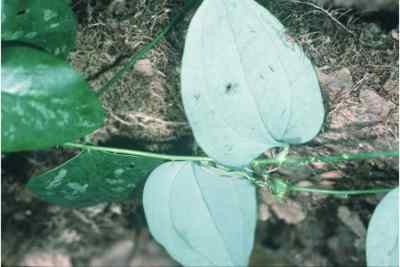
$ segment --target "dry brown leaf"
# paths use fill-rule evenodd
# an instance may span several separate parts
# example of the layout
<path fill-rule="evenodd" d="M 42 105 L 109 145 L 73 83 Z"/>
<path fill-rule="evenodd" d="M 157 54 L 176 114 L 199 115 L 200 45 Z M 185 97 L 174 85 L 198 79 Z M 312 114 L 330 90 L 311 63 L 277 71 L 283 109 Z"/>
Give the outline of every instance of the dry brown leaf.
<path fill-rule="evenodd" d="M 299 223 L 305 219 L 306 215 L 301 205 L 298 203 L 290 199 L 287 199 L 283 202 L 279 202 L 273 194 L 265 190 L 261 190 L 261 197 L 265 204 L 267 204 L 270 208 L 276 215 L 279 219 L 283 220 L 289 224 L 295 224 Z"/>
<path fill-rule="evenodd" d="M 20 264 L 23 266 L 36 267 L 72 267 L 72 265 L 70 257 L 59 252 L 53 252 L 42 252 L 34 253 L 26 255 Z"/>
<path fill-rule="evenodd" d="M 366 229 L 360 218 L 358 214 L 350 211 L 346 206 L 340 206 L 338 209 L 337 214 L 341 221 L 354 232 L 357 236 L 361 238 L 365 237 L 366 233 Z"/>

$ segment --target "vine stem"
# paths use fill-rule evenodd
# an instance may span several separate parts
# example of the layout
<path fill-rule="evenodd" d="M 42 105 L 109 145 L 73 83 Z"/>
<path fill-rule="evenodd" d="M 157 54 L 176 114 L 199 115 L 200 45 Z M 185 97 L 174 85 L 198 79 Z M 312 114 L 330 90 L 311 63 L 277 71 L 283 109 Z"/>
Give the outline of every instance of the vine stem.
<path fill-rule="evenodd" d="M 69 148 L 76 148 L 80 149 L 98 151 L 114 153 L 123 154 L 133 156 L 138 156 L 151 158 L 167 160 L 176 161 L 196 161 L 209 162 L 214 160 L 207 157 L 184 156 L 170 155 L 154 153 L 135 150 L 104 147 L 91 145 L 87 145 L 74 143 L 65 143 L 61 146 Z"/>
<path fill-rule="evenodd" d="M 127 63 L 109 80 L 98 90 L 97 95 L 102 95 L 108 89 L 116 82 L 120 79 L 125 72 L 129 70 L 131 66 L 135 64 L 139 59 L 142 59 L 147 52 L 157 46 L 167 33 L 183 18 L 185 14 L 199 2 L 199 0 L 190 0 L 185 6 L 181 12 L 173 18 L 171 22 L 164 28 L 160 30 L 152 40 L 151 42 L 147 44 L 143 47 L 129 59 Z"/>
<path fill-rule="evenodd" d="M 399 157 L 399 151 L 372 151 L 370 152 L 344 153 L 336 155 L 324 156 L 314 156 L 301 158 L 289 157 L 282 159 L 277 158 L 269 159 L 265 159 L 255 160 L 251 163 L 252 167 L 260 167 L 265 166 L 270 164 L 273 165 L 281 164 L 288 165 L 303 166 L 312 163 L 331 163 L 341 161 L 357 160 L 370 159 L 390 157 Z"/>
<path fill-rule="evenodd" d="M 299 163 L 303 165 L 313 162 L 331 162 L 347 160 L 353 160 L 368 159 L 386 157 L 397 157 L 399 156 L 397 151 L 383 151 L 379 152 L 363 152 L 352 154 L 343 154 L 337 155 L 316 157 L 298 158 L 272 159 L 263 159 L 251 162 L 253 165 L 259 161 L 262 164 L 277 164 L 281 165 Z M 138 157 L 138 156 L 159 159 L 168 161 L 186 161 L 209 162 L 216 162 L 209 157 L 182 156 L 163 154 L 154 153 L 135 150 L 114 148 L 80 144 L 76 143 L 66 143 L 61 146 L 68 148 L 73 148 L 87 150 L 99 151 L 111 153 L 123 154 Z M 275 191 L 281 191 L 306 192 L 326 194 L 341 196 L 360 195 L 382 193 L 391 191 L 394 188 L 385 188 L 362 190 L 334 190 L 324 189 L 305 187 L 301 187 L 288 184 L 279 179 L 277 185 L 284 189 L 275 189 Z M 245 178 L 254 183 L 256 179 Z"/>
<path fill-rule="evenodd" d="M 298 192 L 306 192 L 317 193 L 335 195 L 339 196 L 342 195 L 346 196 L 355 195 L 363 195 L 370 194 L 385 193 L 390 191 L 394 189 L 395 188 L 378 188 L 374 189 L 358 190 L 333 190 L 316 188 L 300 187 L 296 186 L 292 186 L 288 189 L 291 191 Z"/>
<path fill-rule="evenodd" d="M 399 151 L 374 151 L 372 152 L 362 152 L 351 154 L 343 154 L 327 156 L 297 158 L 287 157 L 284 159 L 265 159 L 255 160 L 251 163 L 253 167 L 258 167 L 265 164 L 278 165 L 295 165 L 302 166 L 311 163 L 320 162 L 329 163 L 347 160 L 357 160 L 378 158 L 387 157 L 399 157 Z M 62 146 L 70 148 L 75 148 L 88 150 L 92 150 L 115 153 L 124 154 L 134 156 L 138 156 L 177 161 L 182 161 L 186 160 L 191 161 L 214 162 L 214 160 L 208 157 L 188 156 L 183 156 L 164 154 L 155 153 L 136 150 L 124 149 L 81 144 L 75 143 L 64 143 Z"/>

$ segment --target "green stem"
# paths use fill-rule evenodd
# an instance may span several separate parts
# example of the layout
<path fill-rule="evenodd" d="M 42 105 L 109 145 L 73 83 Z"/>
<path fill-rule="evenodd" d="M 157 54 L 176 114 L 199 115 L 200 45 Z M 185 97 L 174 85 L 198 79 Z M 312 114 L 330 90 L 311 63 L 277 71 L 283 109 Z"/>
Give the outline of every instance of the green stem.
<path fill-rule="evenodd" d="M 148 157 L 153 158 L 166 160 L 177 161 L 201 161 L 203 162 L 208 161 L 212 161 L 212 159 L 205 157 L 185 156 L 169 155 L 147 152 L 134 150 L 114 148 L 96 146 L 73 143 L 65 143 L 61 146 L 68 148 L 76 148 L 80 149 L 100 151 L 105 152 L 122 154 L 134 156 Z"/>
<path fill-rule="evenodd" d="M 357 160 L 370 159 L 390 157 L 399 157 L 399 151 L 373 151 L 371 152 L 345 153 L 337 155 L 325 156 L 315 156 L 300 158 L 290 157 L 283 159 L 264 159 L 254 160 L 251 164 L 253 168 L 257 167 L 258 168 L 268 165 L 288 165 L 303 166 L 312 163 L 331 163 L 341 161 Z"/>
<path fill-rule="evenodd" d="M 176 16 L 172 20 L 166 27 L 159 31 L 151 42 L 147 44 L 131 57 L 121 70 L 120 70 L 109 80 L 98 90 L 97 95 L 101 95 L 108 89 L 117 81 L 121 78 L 123 74 L 131 68 L 131 66 L 135 64 L 138 60 L 142 59 L 147 52 L 157 46 L 167 33 L 183 18 L 185 14 L 199 2 L 199 0 L 190 0 L 185 6 L 183 10 Z"/>
<path fill-rule="evenodd" d="M 317 193 L 334 195 L 341 196 L 358 195 L 373 194 L 389 192 L 395 188 L 380 188 L 376 189 L 358 190 L 331 190 L 327 189 L 311 188 L 305 187 L 291 186 L 288 191 L 301 192 L 306 192 Z"/>
<path fill-rule="evenodd" d="M 333 190 L 321 188 L 303 187 L 296 186 L 289 182 L 285 181 L 285 179 L 279 178 L 270 178 L 265 181 L 260 180 L 250 177 L 246 177 L 247 181 L 248 180 L 257 186 L 261 187 L 265 187 L 269 189 L 273 194 L 279 197 L 283 197 L 290 192 L 306 192 L 324 194 L 339 196 L 361 195 L 382 193 L 389 192 L 395 188 L 380 188 L 361 190 Z"/>
<path fill-rule="evenodd" d="M 163 160 L 178 161 L 188 161 L 209 162 L 213 162 L 213 160 L 207 157 L 183 156 L 161 154 L 141 151 L 126 149 L 113 148 L 73 143 L 66 143 L 61 146 L 68 148 L 74 148 L 87 150 L 91 150 L 135 156 L 154 158 Z M 354 190 L 342 191 L 294 186 L 288 184 L 281 179 L 277 179 L 273 186 L 277 192 L 285 192 L 289 191 L 298 192 L 306 192 L 346 196 L 351 195 L 358 195 L 382 193 L 391 191 L 394 188 L 386 188 L 363 190 Z M 357 159 L 361 159 L 360 154 L 367 156 L 364 158 L 374 158 L 373 155 L 381 157 L 384 155 L 395 157 L 399 155 L 390 150 L 389 152 L 364 152 L 356 154 L 355 156 L 349 155 L 347 159 L 343 159 L 343 154 L 336 156 L 327 156 L 315 158 L 319 160 L 328 158 L 332 159 L 328 162 L 334 162 L 334 159 L 346 160 Z M 306 159 L 286 159 L 283 163 L 279 161 L 280 162 L 269 160 L 269 164 L 283 164 L 295 162 L 304 162 L 307 160 L 308 163 L 317 161 L 310 161 L 311 157 Z M 260 160 L 264 163 L 266 160 Z M 279 186 L 279 188 L 275 187 Z"/>
<path fill-rule="evenodd" d="M 253 161 L 252 164 L 253 167 L 258 167 L 261 165 L 269 165 L 267 164 L 276 165 L 280 164 L 285 165 L 289 165 L 294 164 L 299 166 L 307 164 L 314 162 L 322 162 L 329 163 L 338 161 L 349 160 L 356 160 L 377 158 L 386 157 L 397 157 L 399 156 L 397 151 L 381 151 L 379 152 L 362 152 L 354 154 L 344 154 L 328 156 L 315 157 L 297 158 L 293 158 L 289 157 L 283 160 L 279 159 L 262 159 Z M 115 153 L 130 155 L 135 156 L 139 156 L 155 158 L 169 160 L 177 160 L 175 161 L 184 160 L 195 161 L 212 162 L 213 160 L 207 157 L 185 156 L 170 155 L 147 152 L 135 150 L 114 148 L 80 144 L 74 143 L 66 143 L 62 145 L 65 147 L 76 148 L 90 150 L 94 150 Z"/>

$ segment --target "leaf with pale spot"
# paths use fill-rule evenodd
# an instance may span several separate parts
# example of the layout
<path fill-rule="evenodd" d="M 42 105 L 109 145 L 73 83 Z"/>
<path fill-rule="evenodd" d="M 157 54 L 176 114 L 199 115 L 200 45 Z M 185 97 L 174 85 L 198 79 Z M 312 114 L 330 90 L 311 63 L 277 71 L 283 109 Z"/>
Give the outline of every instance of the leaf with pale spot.
<path fill-rule="evenodd" d="M 95 93 L 89 87 L 85 81 L 70 66 L 60 59 L 43 51 L 26 46 L 18 45 L 2 45 L 2 59 L 1 78 L 2 82 L 1 93 L 1 101 L 2 151 L 7 152 L 40 149 L 46 148 L 85 136 L 101 126 L 104 119 L 104 113 Z"/>
<path fill-rule="evenodd" d="M 2 18 L 1 22 L 2 32 L 2 41 L 19 41 L 35 45 L 41 47 L 54 54 L 65 59 L 70 50 L 74 47 L 76 30 L 76 21 L 73 12 L 65 0 L 42 0 L 38 1 L 32 0 L 1 0 L 1 10 Z"/>
<path fill-rule="evenodd" d="M 42 199 L 52 204 L 59 205 L 65 207 L 75 208 L 91 206 L 102 202 L 119 201 L 129 199 L 135 191 L 140 183 L 144 180 L 151 171 L 163 162 L 162 160 L 140 157 L 136 157 L 97 151 L 84 151 L 58 167 L 38 176 L 32 177 L 26 186 L 29 188 Z"/>

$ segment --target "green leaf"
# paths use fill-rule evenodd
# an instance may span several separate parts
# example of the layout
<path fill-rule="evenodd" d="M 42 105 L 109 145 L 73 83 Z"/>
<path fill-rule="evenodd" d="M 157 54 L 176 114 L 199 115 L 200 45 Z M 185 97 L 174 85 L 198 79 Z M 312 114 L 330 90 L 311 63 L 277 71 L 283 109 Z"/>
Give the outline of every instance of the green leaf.
<path fill-rule="evenodd" d="M 146 182 L 143 197 L 144 210 L 151 233 L 167 250 L 175 259 L 185 266 L 246 266 L 253 246 L 255 226 L 257 221 L 255 188 L 248 182 L 240 177 L 224 176 L 218 175 L 211 169 L 205 168 L 190 162 L 168 162 L 155 169 Z"/>
<path fill-rule="evenodd" d="M 191 22 L 186 39 L 182 67 L 182 96 L 186 114 L 191 125 L 197 142 L 210 157 L 223 164 L 238 167 L 246 165 L 264 151 L 272 147 L 303 143 L 313 138 L 319 131 L 323 122 L 324 110 L 318 81 L 312 65 L 299 46 L 295 44 L 287 34 L 284 28 L 276 18 L 253 0 L 204 0 Z"/>
<path fill-rule="evenodd" d="M 69 52 L 74 46 L 76 30 L 76 23 L 74 15 L 69 5 L 63 0 L 40 0 L 40 4 L 34 0 L 2 0 L 1 5 L 2 21 L 1 19 L 2 35 L 2 41 L 19 41 L 35 45 L 43 48 L 50 52 L 65 59 Z"/>
<path fill-rule="evenodd" d="M 117 201 L 129 199 L 139 183 L 143 182 L 147 175 L 164 161 L 149 158 L 128 156 L 95 151 L 85 151 L 56 168 L 49 171 L 39 176 L 32 177 L 28 183 L 27 186 L 42 199 L 56 205 L 73 208 L 85 207 L 97 204 L 102 202 Z"/>
<path fill-rule="evenodd" d="M 390 267 L 399 266 L 399 190 L 397 188 L 387 194 L 381 201 L 375 210 L 369 223 L 367 234 L 366 246 L 367 264 L 369 267 L 373 267 L 377 266 L 382 267 Z"/>
<path fill-rule="evenodd" d="M 30 47 L 18 45 L 2 46 L 2 59 L 1 78 L 2 82 L 1 95 L 1 111 L 2 139 L 3 143 L 2 150 L 6 152 L 46 148 L 85 136 L 102 125 L 104 114 L 101 105 L 96 96 L 79 74 L 74 71 L 70 66 L 54 56 Z"/>

